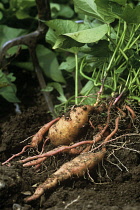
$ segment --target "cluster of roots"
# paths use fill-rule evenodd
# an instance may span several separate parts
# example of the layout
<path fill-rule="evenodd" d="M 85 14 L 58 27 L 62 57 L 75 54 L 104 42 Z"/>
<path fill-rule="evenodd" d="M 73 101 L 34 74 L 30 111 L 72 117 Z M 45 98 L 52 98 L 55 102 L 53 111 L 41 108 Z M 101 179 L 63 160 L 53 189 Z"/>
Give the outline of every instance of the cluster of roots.
<path fill-rule="evenodd" d="M 96 108 L 96 116 L 94 112 L 94 114 L 89 116 L 89 120 L 86 132 L 82 136 L 82 138 L 76 138 L 74 142 L 69 145 L 61 145 L 51 150 L 47 149 L 49 138 L 45 138 L 50 127 L 60 119 L 59 117 L 55 119 L 45 125 L 34 135 L 33 139 L 34 144 L 30 144 L 25 146 L 22 151 L 14 155 L 3 163 L 3 165 L 6 164 L 10 166 L 10 161 L 17 156 L 18 160 L 17 161 L 23 164 L 23 167 L 29 167 L 33 166 L 36 170 L 44 163 L 47 158 L 62 153 L 68 153 L 74 155 L 74 159 L 71 160 L 65 163 L 43 183 L 39 185 L 32 196 L 25 198 L 25 202 L 29 202 L 38 198 L 47 190 L 55 186 L 62 181 L 74 176 L 83 176 L 88 171 L 94 168 L 97 164 L 101 162 L 105 156 L 107 151 L 107 146 L 111 142 L 117 141 L 121 136 L 130 135 L 127 133 L 131 133 L 136 117 L 136 115 L 132 108 L 128 105 L 124 105 L 120 107 L 114 106 L 110 103 L 108 106 L 103 104 L 97 107 Z M 34 147 L 38 153 L 38 147 L 41 141 L 43 142 L 41 151 L 38 155 L 28 157 L 24 159 L 19 160 L 19 156 L 23 154 L 28 148 Z"/>

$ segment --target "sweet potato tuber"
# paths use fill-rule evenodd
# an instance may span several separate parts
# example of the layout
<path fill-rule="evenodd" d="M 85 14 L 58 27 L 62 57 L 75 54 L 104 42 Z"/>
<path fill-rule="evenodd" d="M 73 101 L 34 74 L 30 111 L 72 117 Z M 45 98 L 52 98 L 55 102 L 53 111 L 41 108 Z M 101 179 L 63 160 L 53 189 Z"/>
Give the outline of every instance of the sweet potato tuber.
<path fill-rule="evenodd" d="M 90 112 L 94 110 L 94 107 L 89 105 L 84 105 L 86 106 L 73 107 L 68 116 L 62 116 L 59 121 L 52 125 L 49 130 L 48 137 L 49 137 L 52 144 L 56 146 L 61 145 L 68 145 L 75 140 L 80 131 L 80 129 L 84 127 L 88 121 L 89 116 Z"/>
<path fill-rule="evenodd" d="M 72 160 L 64 164 L 42 184 L 40 184 L 37 188 L 35 192 L 32 196 L 25 198 L 25 202 L 29 202 L 38 198 L 43 194 L 45 190 L 50 189 L 54 187 L 60 182 L 69 178 L 75 175 L 76 176 L 83 176 L 86 172 L 86 171 L 91 169 L 96 165 L 103 159 L 106 152 L 106 150 L 104 147 L 102 150 L 96 153 L 88 152 L 89 153 L 84 153 L 80 155 Z"/>

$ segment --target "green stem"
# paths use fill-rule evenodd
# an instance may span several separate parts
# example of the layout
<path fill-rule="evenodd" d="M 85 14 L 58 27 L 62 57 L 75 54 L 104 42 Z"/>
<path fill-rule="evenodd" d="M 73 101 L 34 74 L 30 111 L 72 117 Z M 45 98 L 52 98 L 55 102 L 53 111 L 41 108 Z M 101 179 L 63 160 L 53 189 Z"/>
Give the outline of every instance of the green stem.
<path fill-rule="evenodd" d="M 140 27 L 140 24 L 135 28 L 135 30 L 133 29 L 134 28 L 134 24 L 132 30 L 131 30 L 131 34 L 130 34 L 129 40 L 123 51 L 126 51 L 127 49 L 130 49 L 135 43 L 139 39 L 140 35 L 138 35 L 138 37 L 132 43 L 131 42 L 134 36 L 135 36 L 135 33 L 138 29 Z M 131 44 L 130 43 L 131 43 Z"/>
<path fill-rule="evenodd" d="M 95 75 L 96 70 L 95 68 L 92 74 L 92 77 L 90 77 L 85 74 L 84 75 L 83 68 L 83 67 L 86 65 L 82 63 L 84 63 L 84 59 L 83 59 L 80 66 L 80 73 L 83 77 L 84 78 L 93 82 L 94 86 L 100 86 L 101 84 L 102 83 L 97 83 L 99 77 L 101 73 L 100 74 L 100 70 L 97 74 L 95 78 Z M 94 78 L 96 79 L 93 79 Z"/>
<path fill-rule="evenodd" d="M 120 40 L 116 48 L 117 51 L 119 49 L 121 53 L 120 55 L 119 53 L 118 56 L 115 61 L 115 64 L 119 63 L 122 58 L 121 54 L 122 54 L 126 60 L 127 62 L 128 60 L 128 58 L 124 52 L 121 48 L 121 47 L 124 43 L 124 41 L 126 33 L 127 25 L 125 21 L 124 24 L 124 29 L 120 38 Z"/>
<path fill-rule="evenodd" d="M 119 19 L 118 27 L 117 31 L 116 40 L 116 44 L 118 42 L 119 38 L 120 28 L 121 24 L 121 20 Z"/>
<path fill-rule="evenodd" d="M 90 77 L 89 77 L 83 73 L 83 67 L 85 66 L 84 61 L 86 59 L 83 59 L 80 66 L 80 73 L 84 78 L 93 82 L 94 84 L 94 80 Z"/>
<path fill-rule="evenodd" d="M 128 57 L 126 56 L 125 51 L 131 48 L 132 48 L 132 47 L 137 41 L 140 37 L 140 35 L 137 36 L 135 40 L 131 43 L 132 40 L 135 34 L 135 33 L 138 29 L 140 25 L 140 23 L 134 30 L 134 26 L 133 26 L 130 34 L 129 39 L 126 46 L 125 46 L 123 50 L 121 49 L 119 49 L 122 55 L 123 55 L 126 60 L 127 61 L 128 61 Z M 125 22 L 124 27 L 123 36 L 122 43 L 123 45 L 124 41 L 125 35 L 127 27 L 126 23 Z M 116 60 L 116 64 L 118 61 L 119 63 L 121 59 L 122 59 L 120 55 L 119 54 Z"/>
<path fill-rule="evenodd" d="M 140 37 L 140 35 L 138 35 L 138 36 L 131 44 L 128 49 L 130 49 L 137 41 Z"/>
<path fill-rule="evenodd" d="M 134 69 L 132 70 L 135 76 L 134 77 L 129 83 L 128 89 L 129 87 L 131 89 L 132 84 L 135 82 L 137 82 L 138 84 L 137 84 L 139 88 L 139 81 L 139 80 L 138 76 L 140 72 L 140 67 L 136 73 Z"/>
<path fill-rule="evenodd" d="M 113 87 L 114 91 L 115 92 L 117 88 L 117 80 L 118 80 L 115 72 L 113 72 L 114 76 L 111 77 L 113 77 L 113 81 L 114 85 L 113 84 L 114 88 Z"/>
<path fill-rule="evenodd" d="M 125 35 L 126 28 L 126 24 L 124 21 L 124 30 L 121 37 L 120 38 L 120 39 L 117 45 L 116 46 L 116 47 L 112 56 L 110 60 L 109 64 L 107 68 L 106 73 L 107 75 L 107 73 L 110 69 L 113 62 L 115 62 L 116 64 L 115 57 L 117 52 L 119 48 L 123 42 Z"/>
<path fill-rule="evenodd" d="M 121 48 L 120 47 L 118 48 L 121 53 L 128 62 L 128 57 L 127 56 Z M 117 47 L 117 44 L 113 41 L 115 40 L 111 40 L 113 39 L 107 35 L 106 35 L 113 44 Z M 116 48 L 115 47 L 115 49 L 116 49 Z"/>
<path fill-rule="evenodd" d="M 78 81 L 79 77 L 78 79 L 79 76 L 78 71 L 78 55 L 79 54 L 75 53 L 75 104 L 78 104 Z"/>
<path fill-rule="evenodd" d="M 129 72 L 127 79 L 125 83 L 125 89 L 128 88 L 128 84 L 130 81 L 130 74 Z"/>

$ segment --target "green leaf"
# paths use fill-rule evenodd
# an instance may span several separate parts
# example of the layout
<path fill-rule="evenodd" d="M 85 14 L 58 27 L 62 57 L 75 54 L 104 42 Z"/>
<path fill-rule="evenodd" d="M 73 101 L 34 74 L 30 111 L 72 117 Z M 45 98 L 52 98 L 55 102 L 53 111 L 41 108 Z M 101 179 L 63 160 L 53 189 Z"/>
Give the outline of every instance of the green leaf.
<path fill-rule="evenodd" d="M 110 0 L 95 0 L 97 7 L 97 9 L 100 14 L 103 18 L 104 21 L 102 22 L 109 23 L 115 22 L 114 21 L 116 17 L 116 15 L 112 12 L 113 8 L 114 5 L 116 8 L 116 4 L 111 4 Z M 118 4 L 117 7 L 119 6 Z M 119 8 L 120 10 L 120 7 Z"/>
<path fill-rule="evenodd" d="M 108 76 L 105 81 L 105 85 L 104 85 L 107 89 L 111 89 L 113 91 L 117 91 L 115 90 L 114 90 L 113 85 L 113 81 L 112 77 L 110 77 Z"/>
<path fill-rule="evenodd" d="M 61 5 L 60 10 L 57 15 L 57 16 L 61 16 L 66 18 L 70 18 L 74 15 L 74 11 L 72 10 L 70 6 L 66 5 Z"/>
<path fill-rule="evenodd" d="M 26 30 L 21 29 L 17 29 L 9 27 L 5 25 L 0 25 L 0 38 L 1 36 L 0 42 L 0 46 L 4 45 L 6 42 L 11 40 L 17 37 L 25 34 L 26 32 Z M 15 46 L 17 47 L 13 47 L 8 50 L 9 53 L 12 54 L 16 53 L 18 51 L 19 47 L 20 46 Z M 24 48 L 26 48 L 25 46 Z"/>
<path fill-rule="evenodd" d="M 18 4 L 17 6 L 21 8 L 19 9 L 23 9 L 32 7 L 36 5 L 36 4 L 35 0 L 16 0 Z"/>
<path fill-rule="evenodd" d="M 15 103 L 16 102 L 20 102 L 20 100 L 16 97 L 16 93 L 17 91 L 16 86 L 11 82 L 15 81 L 16 78 L 13 75 L 13 73 L 11 73 L 7 75 L 5 74 L 0 70 L 0 95 L 4 98 L 9 102 Z"/>
<path fill-rule="evenodd" d="M 98 20 L 103 22 L 106 23 L 110 23 L 114 21 L 114 15 L 111 11 L 111 10 L 109 6 L 109 1 L 107 0 L 85 0 L 87 1 L 83 0 L 74 0 L 74 3 L 76 12 L 91 16 L 94 18 L 98 19 Z"/>
<path fill-rule="evenodd" d="M 84 45 L 80 43 L 79 43 L 71 38 L 69 37 L 67 37 L 62 35 L 58 37 L 53 47 L 53 49 L 55 49 L 60 48 L 70 52 L 76 53 L 78 52 L 78 48 Z"/>
<path fill-rule="evenodd" d="M 61 63 L 59 67 L 60 70 L 65 70 L 69 72 L 72 72 L 75 67 L 75 57 L 70 56 L 66 58 L 66 61 Z"/>
<path fill-rule="evenodd" d="M 14 74 L 12 73 L 11 73 L 7 75 L 2 72 L 2 70 L 0 70 L 0 84 L 5 84 L 9 85 L 11 81 L 12 82 L 16 80 L 16 77 L 12 75 Z"/>
<path fill-rule="evenodd" d="M 3 17 L 3 14 L 0 10 L 0 21 Z"/>
<path fill-rule="evenodd" d="M 52 51 L 41 45 L 38 45 L 37 48 L 37 53 L 40 65 L 42 68 L 46 76 L 50 78 L 55 81 L 60 82 L 66 83 L 65 82 L 65 80 L 63 76 L 61 71 L 59 70 L 59 66 L 55 53 L 52 52 Z"/>
<path fill-rule="evenodd" d="M 82 95 L 86 97 L 82 99 L 84 99 L 84 104 L 86 104 L 90 105 L 95 103 L 96 101 L 97 95 L 96 97 L 98 90 L 99 92 L 99 88 L 94 86 L 93 82 L 92 81 L 88 81 L 82 89 L 80 93 Z"/>
<path fill-rule="evenodd" d="M 19 19 L 23 19 L 30 18 L 30 16 L 28 12 L 29 11 L 25 12 L 24 10 L 18 10 L 16 13 L 16 17 Z"/>
<path fill-rule="evenodd" d="M 53 91 L 54 88 L 48 84 L 46 87 L 47 88 L 42 89 L 41 91 L 49 92 Z"/>
<path fill-rule="evenodd" d="M 103 21 L 103 18 L 100 14 L 97 9 L 97 6 L 94 0 L 85 0 L 87 1 L 83 0 L 73 0 L 74 2 L 75 9 L 77 13 L 80 13 L 91 16 L 98 19 L 99 20 Z"/>
<path fill-rule="evenodd" d="M 83 43 L 90 43 L 98 41 L 108 32 L 108 27 L 105 23 L 104 25 L 99 26 L 95 28 L 89 29 L 84 30 L 72 33 L 67 33 L 63 35 L 70 37 L 78 42 Z"/>
<path fill-rule="evenodd" d="M 17 90 L 15 85 L 14 84 L 10 84 L 12 85 L 6 87 L 0 88 L 0 95 L 4 98 L 9 102 L 14 103 L 19 103 L 20 101 L 16 96 L 16 92 Z"/>
<path fill-rule="evenodd" d="M 60 4 L 54 3 L 50 3 L 50 7 L 53 14 L 54 11 L 53 10 L 59 11 L 60 9 Z"/>
<path fill-rule="evenodd" d="M 33 66 L 32 62 L 12 62 L 12 64 L 18 67 L 26 70 L 33 71 Z"/>
<path fill-rule="evenodd" d="M 93 68 L 101 68 L 101 70 L 103 65 L 106 61 L 106 57 L 102 57 L 98 58 L 99 57 L 93 57 L 92 53 L 91 55 L 87 55 L 86 58 L 87 63 L 91 66 L 93 67 L 91 68 L 95 67 Z"/>
<path fill-rule="evenodd" d="M 29 12 L 30 8 L 36 5 L 36 4 L 34 0 L 10 0 L 10 9 L 12 12 L 16 12 L 14 13 L 18 19 L 30 18 Z"/>
<path fill-rule="evenodd" d="M 140 23 L 140 5 L 139 5 L 135 8 L 134 9 L 132 8 L 128 5 L 127 5 L 124 10 L 122 14 L 123 15 L 120 15 L 121 18 L 128 23 Z"/>
<path fill-rule="evenodd" d="M 92 86 L 93 88 L 93 84 L 94 85 L 92 81 L 88 81 L 85 85 L 80 92 L 81 95 L 85 95 L 91 88 Z"/>
<path fill-rule="evenodd" d="M 127 0 L 110 0 L 111 2 L 115 2 L 121 5 L 125 6 L 125 5 L 127 2 Z"/>
<path fill-rule="evenodd" d="M 22 29 L 18 29 L 9 27 L 5 25 L 0 25 L 0 32 L 1 36 L 0 37 L 1 37 L 0 42 L 1 47 L 4 43 L 17 37 L 25 34 L 26 32 L 26 30 Z"/>
<path fill-rule="evenodd" d="M 71 32 L 76 32 L 85 29 L 87 29 L 89 26 L 82 24 L 75 23 L 74 21 L 66 20 L 61 20 L 57 19 L 55 20 L 47 21 L 46 24 L 51 28 L 46 35 L 46 41 L 53 45 L 53 49 L 61 48 L 62 49 L 71 52 L 76 53 L 79 47 L 83 46 L 83 44 L 79 43 L 76 41 L 70 38 L 71 37 L 62 36 L 63 34 Z"/>
<path fill-rule="evenodd" d="M 68 20 L 56 19 L 54 20 L 46 21 L 46 23 L 50 28 L 54 30 L 55 34 L 58 36 L 66 33 L 70 33 L 75 32 L 81 30 L 87 29 L 88 28 L 87 25 L 75 23 L 74 21 Z"/>
<path fill-rule="evenodd" d="M 1 2 L 0 4 L 0 9 L 3 10 L 4 10 L 4 6 Z"/>
<path fill-rule="evenodd" d="M 113 0 L 115 1 L 112 0 L 110 3 L 110 8 L 111 6 L 112 14 L 113 12 L 115 16 L 116 15 L 117 18 L 121 18 L 122 19 L 128 23 L 130 24 L 131 23 L 140 23 L 140 5 L 135 6 L 133 9 L 133 6 L 132 8 L 130 4 L 126 4 L 125 1 L 123 2 L 122 3 L 123 6 L 119 5 L 122 4 L 116 0 L 117 1 Z M 101 1 L 103 0 L 98 0 Z M 115 3 L 116 2 L 118 3 Z"/>
<path fill-rule="evenodd" d="M 58 36 L 56 34 L 53 30 L 54 29 L 49 28 L 49 29 L 47 33 L 45 39 L 47 40 L 45 41 L 51 44 L 53 46 L 56 41 Z"/>
<path fill-rule="evenodd" d="M 59 11 L 60 9 L 60 4 L 56 3 L 50 3 L 50 7 L 52 12 L 55 12 L 53 10 Z"/>
<path fill-rule="evenodd" d="M 17 79 L 15 78 L 17 77 L 13 76 L 13 73 L 10 73 L 7 75 L 6 76 L 8 80 L 8 81 L 13 82 Z"/>
<path fill-rule="evenodd" d="M 109 46 L 109 42 L 105 40 L 100 40 L 97 44 L 95 43 L 90 45 L 90 44 L 88 45 L 89 47 L 82 48 L 82 52 L 84 52 L 84 53 L 93 55 L 95 57 L 101 57 L 99 58 L 104 57 L 108 57 L 110 52 Z"/>
<path fill-rule="evenodd" d="M 53 82 L 52 83 L 48 83 L 45 89 L 42 90 L 45 91 L 52 91 L 54 89 L 58 90 L 57 91 L 60 95 L 61 96 L 57 97 L 58 100 L 62 102 L 62 103 L 67 101 L 66 96 L 65 98 L 64 92 L 62 87 L 59 83 Z"/>

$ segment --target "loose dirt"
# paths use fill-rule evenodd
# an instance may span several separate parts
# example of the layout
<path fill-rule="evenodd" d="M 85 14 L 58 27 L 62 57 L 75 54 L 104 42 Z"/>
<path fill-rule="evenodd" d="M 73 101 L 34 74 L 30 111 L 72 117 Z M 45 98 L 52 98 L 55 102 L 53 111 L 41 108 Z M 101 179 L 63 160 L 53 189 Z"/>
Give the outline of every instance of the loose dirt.
<path fill-rule="evenodd" d="M 7 165 L 2 166 L 1 163 L 11 156 L 11 155 L 21 151 L 24 145 L 28 144 L 30 141 L 29 137 L 36 133 L 41 126 L 51 120 L 51 115 L 47 113 L 47 108 L 43 98 L 37 89 L 33 87 L 34 91 L 32 97 L 29 99 L 30 103 L 25 103 L 21 104 L 21 114 L 16 114 L 14 111 L 14 106 L 3 100 L 1 102 L 0 137 L 0 209 L 9 210 L 7 209 L 37 210 L 41 210 L 45 209 L 50 210 L 58 210 L 62 209 L 71 210 L 84 210 L 88 209 L 97 210 L 140 210 L 140 151 L 140 140 L 140 136 L 136 135 L 132 135 L 120 138 L 116 141 L 107 146 L 108 150 L 105 160 L 84 177 L 80 178 L 74 178 L 61 183 L 55 188 L 48 191 L 39 199 L 27 204 L 24 203 L 24 198 L 33 193 L 36 187 L 65 162 L 72 158 L 67 154 L 60 154 L 54 157 L 49 157 L 37 172 L 34 168 L 24 168 L 17 162 L 22 158 L 37 154 L 37 152 L 33 149 L 29 149 L 21 156 L 14 159 Z M 140 116 L 138 107 L 134 107 L 136 112 L 137 118 L 130 130 L 126 131 L 125 121 L 121 123 L 120 131 L 120 135 L 124 134 L 121 130 L 125 129 L 125 133 L 137 133 L 140 128 Z M 52 145 L 48 144 L 47 146 L 48 150 L 53 149 Z M 126 148 L 122 148 L 123 145 Z"/>

